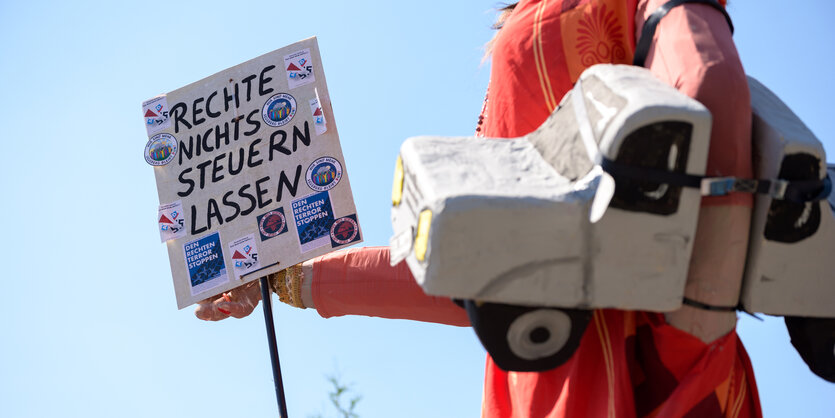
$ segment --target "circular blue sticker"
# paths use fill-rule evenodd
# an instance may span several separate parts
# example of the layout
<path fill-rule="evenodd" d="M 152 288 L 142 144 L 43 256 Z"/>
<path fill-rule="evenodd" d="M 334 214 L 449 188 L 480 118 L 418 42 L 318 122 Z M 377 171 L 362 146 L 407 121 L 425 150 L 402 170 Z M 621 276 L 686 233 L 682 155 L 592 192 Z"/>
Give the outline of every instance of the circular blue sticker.
<path fill-rule="evenodd" d="M 145 147 L 144 156 L 147 163 L 153 166 L 160 166 L 168 164 L 175 157 L 177 149 L 177 142 L 175 137 L 167 133 L 159 133 L 150 138 Z"/>
<path fill-rule="evenodd" d="M 337 159 L 330 157 L 322 157 L 315 160 L 308 168 L 306 174 L 306 181 L 309 187 L 315 191 L 326 191 L 331 189 L 337 185 L 341 178 L 342 174 L 342 167 L 340 163 Z"/>
<path fill-rule="evenodd" d="M 267 100 L 262 109 L 262 118 L 267 125 L 274 127 L 284 126 L 291 121 L 296 112 L 297 107 L 295 98 L 292 95 L 284 93 L 279 93 Z"/>

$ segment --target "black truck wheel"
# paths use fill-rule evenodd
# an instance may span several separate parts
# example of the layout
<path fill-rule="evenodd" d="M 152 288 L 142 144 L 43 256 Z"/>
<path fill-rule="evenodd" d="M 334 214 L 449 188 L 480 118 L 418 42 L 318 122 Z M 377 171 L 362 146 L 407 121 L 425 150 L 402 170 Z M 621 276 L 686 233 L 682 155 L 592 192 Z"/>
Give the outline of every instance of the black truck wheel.
<path fill-rule="evenodd" d="M 494 361 L 502 369 L 508 371 L 543 371 L 555 368 L 567 361 L 577 349 L 583 334 L 592 316 L 592 311 L 587 310 L 531 307 L 489 303 L 481 303 L 466 299 L 464 303 L 471 323 L 479 339 Z"/>
<path fill-rule="evenodd" d="M 792 344 L 814 374 L 828 381 L 835 383 L 835 318 L 815 318 L 786 316 L 784 319 L 790 336 Z"/>

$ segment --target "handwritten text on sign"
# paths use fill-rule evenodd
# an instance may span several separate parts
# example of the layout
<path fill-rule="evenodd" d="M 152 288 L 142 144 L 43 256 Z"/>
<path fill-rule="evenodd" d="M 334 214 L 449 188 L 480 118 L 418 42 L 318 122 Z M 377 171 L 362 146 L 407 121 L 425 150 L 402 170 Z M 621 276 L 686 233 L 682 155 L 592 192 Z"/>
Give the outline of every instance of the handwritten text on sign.
<path fill-rule="evenodd" d="M 346 245 L 330 238 L 348 232 L 359 238 L 360 231 L 337 131 L 335 126 L 316 40 L 312 38 L 259 57 L 182 88 L 144 102 L 143 108 L 149 140 L 145 148 L 145 160 L 154 167 L 160 200 L 158 215 L 161 240 L 167 241 L 178 304 L 181 308 L 263 276 Z M 305 210 L 299 210 L 300 202 L 308 202 Z"/>

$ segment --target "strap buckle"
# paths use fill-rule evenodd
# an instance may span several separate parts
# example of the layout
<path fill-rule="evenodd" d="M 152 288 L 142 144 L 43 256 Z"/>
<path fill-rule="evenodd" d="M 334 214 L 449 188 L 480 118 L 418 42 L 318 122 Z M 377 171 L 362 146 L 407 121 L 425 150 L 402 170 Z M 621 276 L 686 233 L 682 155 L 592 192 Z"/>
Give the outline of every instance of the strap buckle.
<path fill-rule="evenodd" d="M 733 192 L 748 193 L 757 193 L 760 181 L 752 179 L 742 179 L 734 177 L 716 177 L 712 178 L 702 178 L 700 188 L 702 196 L 723 196 Z M 787 187 L 788 183 L 783 181 L 784 184 L 772 183 L 769 192 L 775 198 L 781 199 L 784 194 Z"/>
<path fill-rule="evenodd" d="M 771 181 L 768 193 L 771 197 L 775 199 L 782 200 L 785 198 L 785 194 L 790 182 L 785 180 L 780 179 L 776 179 Z"/>
<path fill-rule="evenodd" d="M 700 188 L 702 196 L 724 196 L 734 191 L 736 180 L 734 177 L 716 177 L 712 178 L 702 178 Z"/>

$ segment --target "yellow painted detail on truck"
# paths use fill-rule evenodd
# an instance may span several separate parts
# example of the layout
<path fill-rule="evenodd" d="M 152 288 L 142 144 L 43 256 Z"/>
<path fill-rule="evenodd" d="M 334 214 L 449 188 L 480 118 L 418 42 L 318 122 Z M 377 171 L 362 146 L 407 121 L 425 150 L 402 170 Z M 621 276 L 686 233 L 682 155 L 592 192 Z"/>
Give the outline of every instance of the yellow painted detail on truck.
<path fill-rule="evenodd" d="M 404 183 L 404 173 L 402 159 L 400 156 L 397 157 L 392 190 L 392 200 L 393 206 L 398 206 L 400 203 L 402 198 Z"/>
<path fill-rule="evenodd" d="M 414 246 L 416 259 L 424 262 L 427 251 L 430 227 L 432 216 L 431 210 L 427 209 L 420 212 Z"/>

